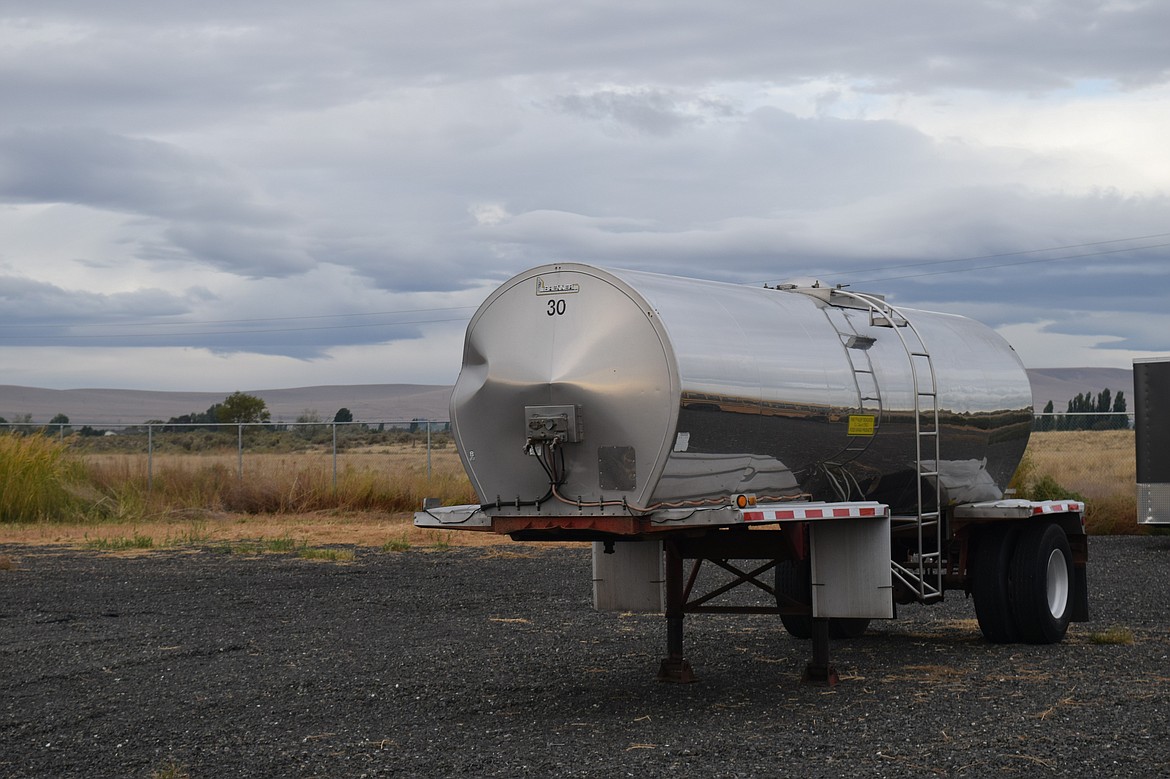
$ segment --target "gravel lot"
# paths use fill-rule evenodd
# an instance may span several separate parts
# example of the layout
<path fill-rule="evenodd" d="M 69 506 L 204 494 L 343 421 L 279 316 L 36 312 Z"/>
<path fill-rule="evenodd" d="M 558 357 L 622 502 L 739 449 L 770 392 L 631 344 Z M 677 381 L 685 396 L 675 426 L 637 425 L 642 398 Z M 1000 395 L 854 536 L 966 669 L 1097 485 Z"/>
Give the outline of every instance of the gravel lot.
<path fill-rule="evenodd" d="M 0 546 L 0 656 L 0 777 L 547 776 L 891 776 L 1170 776 L 1170 638 L 1166 603 L 1170 594 L 1170 537 L 1092 538 L 1089 581 L 1094 621 L 1073 626 L 1065 643 L 1055 646 L 995 646 L 981 640 L 970 604 L 957 593 L 937 608 L 903 607 L 896 621 L 875 623 L 868 636 L 832 647 L 843 682 L 833 690 L 799 683 L 809 644 L 788 638 L 775 617 L 699 615 L 687 618 L 687 653 L 701 680 L 691 686 L 654 681 L 665 646 L 665 622 L 660 616 L 596 613 L 591 609 L 589 548 L 506 547 L 394 552 L 358 548 L 353 563 L 310 561 L 287 555 L 244 556 L 206 548 L 156 552 L 134 557 L 48 548 Z M 1132 631 L 1133 644 L 1096 644 L 1090 636 L 1115 626 Z"/>

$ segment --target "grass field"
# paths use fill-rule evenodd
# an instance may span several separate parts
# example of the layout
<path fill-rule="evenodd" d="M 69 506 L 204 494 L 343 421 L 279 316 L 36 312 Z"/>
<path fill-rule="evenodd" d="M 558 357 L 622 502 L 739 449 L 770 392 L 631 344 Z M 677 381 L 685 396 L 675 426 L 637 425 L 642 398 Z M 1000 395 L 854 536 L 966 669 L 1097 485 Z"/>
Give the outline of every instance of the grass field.
<path fill-rule="evenodd" d="M 1122 491 L 1132 495 L 1136 488 L 1136 465 L 1134 432 L 1130 430 L 1112 430 L 1108 431 L 1067 431 L 1032 433 L 1026 455 L 1038 475 L 1050 475 L 1060 483 L 1090 500 L 1108 497 Z"/>
<path fill-rule="evenodd" d="M 1145 532 L 1136 522 L 1136 462 L 1134 432 L 1130 430 L 1104 431 L 1057 431 L 1032 434 L 1024 459 L 1015 481 L 1025 496 L 1039 498 L 1062 497 L 1081 497 L 1087 504 L 1086 521 L 1092 534 L 1127 534 Z M 1042 494 L 1028 494 L 1038 485 L 1043 485 Z"/>
<path fill-rule="evenodd" d="M 0 527 L 0 542 L 81 544 L 118 551 L 155 547 L 209 544 L 237 545 L 246 540 L 286 540 L 304 546 L 347 544 L 398 549 L 474 544 L 496 541 L 481 534 L 456 534 L 413 528 L 413 514 L 429 496 L 448 505 L 477 501 L 454 448 L 431 450 L 429 473 L 426 448 L 401 444 L 352 450 L 337 456 L 336 467 L 330 451 L 287 454 L 238 454 L 234 451 L 193 454 L 154 454 L 99 453 L 64 459 L 71 467 L 66 490 L 54 490 L 49 503 L 5 512 Z M 53 449 L 52 441 L 37 436 L 13 440 L 29 442 L 36 451 Z M 43 482 L 53 481 L 58 474 L 44 474 Z M 254 548 L 274 552 L 267 542 Z M 43 454 L 39 460 L 54 462 Z"/>
<path fill-rule="evenodd" d="M 76 453 L 50 438 L 0 436 L 0 542 L 88 544 L 94 548 L 121 551 L 198 544 L 223 544 L 230 548 L 271 551 L 270 542 L 294 543 L 304 550 L 331 545 L 371 546 L 394 550 L 494 543 L 502 539 L 491 534 L 414 529 L 411 515 L 431 496 L 446 505 L 477 502 L 454 447 L 431 449 L 429 457 L 424 445 L 401 443 L 349 448 L 334 459 L 330 450 L 239 454 L 233 450 L 193 453 L 147 454 L 111 452 Z M 1087 521 L 1093 533 L 1142 533 L 1136 522 L 1134 444 L 1132 431 L 1034 433 L 1015 483 L 1022 497 L 1083 497 L 1088 503 Z M 35 467 L 3 467 L 15 460 Z"/>

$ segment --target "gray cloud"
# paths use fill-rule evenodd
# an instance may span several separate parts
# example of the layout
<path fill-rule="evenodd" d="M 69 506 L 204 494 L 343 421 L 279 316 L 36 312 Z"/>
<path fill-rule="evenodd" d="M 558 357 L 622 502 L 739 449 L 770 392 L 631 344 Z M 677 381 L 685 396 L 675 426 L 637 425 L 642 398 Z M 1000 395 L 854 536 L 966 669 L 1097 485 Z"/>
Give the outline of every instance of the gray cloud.
<path fill-rule="evenodd" d="M 0 328 L 12 335 L 12 330 L 27 324 L 39 329 L 47 325 L 64 325 L 99 318 L 117 322 L 126 318 L 167 317 L 189 312 L 189 307 L 182 298 L 160 289 L 142 289 L 131 292 L 108 295 L 68 290 L 53 284 L 12 276 L 0 276 Z"/>
<path fill-rule="evenodd" d="M 1170 21 L 1170 9 L 1157 2 L 1118 3 L 1107 0 L 993 2 L 942 2 L 911 0 L 895 7 L 858 0 L 810 4 L 747 3 L 715 6 L 700 0 L 652 0 L 635 4 L 609 0 L 563 6 L 530 0 L 489 5 L 469 0 L 411 4 L 340 2 L 324 6 L 284 2 L 198 3 L 121 2 L 99 6 L 83 2 L 44 3 L 7 2 L 7 15 L 34 29 L 58 26 L 65 34 L 43 36 L 29 47 L 53 73 L 55 61 L 71 77 L 77 68 L 68 55 L 77 51 L 97 52 L 103 65 L 89 74 L 91 86 L 120 65 L 150 65 L 186 76 L 177 80 L 178 91 L 239 84 L 234 95 L 278 94 L 280 84 L 341 83 L 343 73 L 359 81 L 372 75 L 402 80 L 492 78 L 521 74 L 587 72 L 597 77 L 674 83 L 701 80 L 792 80 L 834 73 L 868 80 L 881 87 L 922 89 L 943 86 L 1042 89 L 1067 86 L 1075 78 L 1108 78 L 1132 85 L 1165 80 L 1169 59 L 1161 36 Z M 253 72 L 226 76 L 237 61 L 253 65 Z M 333 61 L 333 68 L 310 67 L 313 61 Z M 200 68 L 208 77 L 199 81 L 192 74 Z"/>
<path fill-rule="evenodd" d="M 221 167 L 175 147 L 152 140 L 128 138 L 98 130 L 72 127 L 65 128 L 19 129 L 0 135 L 0 196 L 11 202 L 62 202 L 167 218 L 245 221 L 249 220 L 278 221 L 277 213 L 258 206 L 239 180 Z"/>
<path fill-rule="evenodd" d="M 239 175 L 209 160 L 162 142 L 113 135 L 103 131 L 71 127 L 13 131 L 0 136 L 0 199 L 17 203 L 65 203 L 161 220 L 169 245 L 154 244 L 141 255 L 144 259 L 189 259 L 247 277 L 278 276 L 302 271 L 312 266 L 314 261 L 295 246 L 295 239 L 287 233 L 293 218 L 270 204 Z"/>
<path fill-rule="evenodd" d="M 175 247 L 188 252 L 190 256 L 215 267 L 239 275 L 254 278 L 286 275 L 306 271 L 316 264 L 305 251 L 297 246 L 295 238 L 274 231 L 217 224 L 180 224 L 166 230 L 166 236 Z"/>
<path fill-rule="evenodd" d="M 252 319 L 253 325 L 170 334 L 162 343 L 234 352 L 320 357 L 333 347 L 419 338 L 423 325 L 388 316 L 356 327 L 293 325 L 292 316 L 334 316 L 419 307 L 408 299 L 469 298 L 530 265 L 569 259 L 756 284 L 812 274 L 877 289 L 906 304 L 970 312 L 996 325 L 1044 320 L 1063 333 L 1124 337 L 1123 348 L 1156 348 L 1157 329 L 1128 316 L 1075 316 L 1068 311 L 1160 312 L 1165 249 L 1136 241 L 1124 253 L 1034 261 L 1042 256 L 927 264 L 1168 232 L 1165 174 L 1152 169 L 1143 194 L 1127 191 L 1112 141 L 1069 140 L 1067 146 L 949 138 L 917 123 L 924 105 L 941 115 L 962 115 L 972 94 L 1037 106 L 1170 82 L 1169 5 L 1137 2 L 904 2 L 892 7 L 862 0 L 797 4 L 676 2 L 496 3 L 255 2 L 12 2 L 0 11 L 0 94 L 6 121 L 0 136 L 0 201 L 15 206 L 9 221 L 24 228 L 22 248 L 0 247 L 12 294 L 9 321 L 95 326 L 114 316 L 175 317 L 189 322 Z M 22 207 L 62 203 L 112 216 L 110 230 L 61 259 L 49 232 L 34 240 Z M 116 268 L 132 260 L 150 269 L 149 289 L 70 290 L 69 268 Z M 875 110 L 901 99 L 915 102 L 920 113 Z"/>
<path fill-rule="evenodd" d="M 567 95 L 556 98 L 552 104 L 566 112 L 602 122 L 613 128 L 626 128 L 656 136 L 666 136 L 685 126 L 702 122 L 710 118 L 715 119 L 733 116 L 736 109 L 725 101 L 706 98 L 690 99 L 684 94 L 654 89 L 641 89 L 631 92 L 607 90 Z"/>

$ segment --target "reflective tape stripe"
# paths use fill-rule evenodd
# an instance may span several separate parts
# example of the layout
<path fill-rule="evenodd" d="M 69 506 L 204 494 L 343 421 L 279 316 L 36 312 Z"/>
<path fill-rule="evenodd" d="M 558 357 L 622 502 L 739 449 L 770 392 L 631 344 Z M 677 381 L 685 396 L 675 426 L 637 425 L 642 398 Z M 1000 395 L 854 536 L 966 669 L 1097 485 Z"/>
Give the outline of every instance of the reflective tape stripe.
<path fill-rule="evenodd" d="M 1084 511 L 1084 504 L 1075 501 L 1064 503 L 1044 503 L 1033 506 L 1032 515 L 1057 513 L 1080 512 Z"/>
<path fill-rule="evenodd" d="M 886 516 L 886 507 L 872 504 L 856 505 L 843 504 L 822 506 L 772 508 L 757 508 L 739 513 L 743 522 L 766 522 L 799 521 L 829 519 L 841 519 Z"/>

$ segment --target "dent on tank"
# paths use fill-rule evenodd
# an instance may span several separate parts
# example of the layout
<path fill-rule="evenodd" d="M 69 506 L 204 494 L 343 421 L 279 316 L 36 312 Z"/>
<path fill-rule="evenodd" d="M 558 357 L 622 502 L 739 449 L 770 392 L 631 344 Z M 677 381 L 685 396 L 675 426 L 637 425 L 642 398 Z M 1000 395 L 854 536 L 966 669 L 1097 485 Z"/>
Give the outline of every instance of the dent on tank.
<path fill-rule="evenodd" d="M 1032 399 L 1026 373 L 1011 346 L 989 328 L 957 315 L 899 309 L 900 314 L 875 315 L 874 298 L 827 287 L 759 288 L 574 264 L 535 267 L 505 283 L 483 303 L 469 324 L 463 368 L 452 397 L 451 415 L 460 454 L 481 500 L 541 504 L 554 492 L 567 501 L 622 501 L 633 509 L 722 499 L 738 491 L 785 498 L 804 495 L 816 500 L 878 499 L 899 513 L 916 503 L 922 473 L 934 474 L 943 503 L 1000 498 L 1028 441 Z"/>

